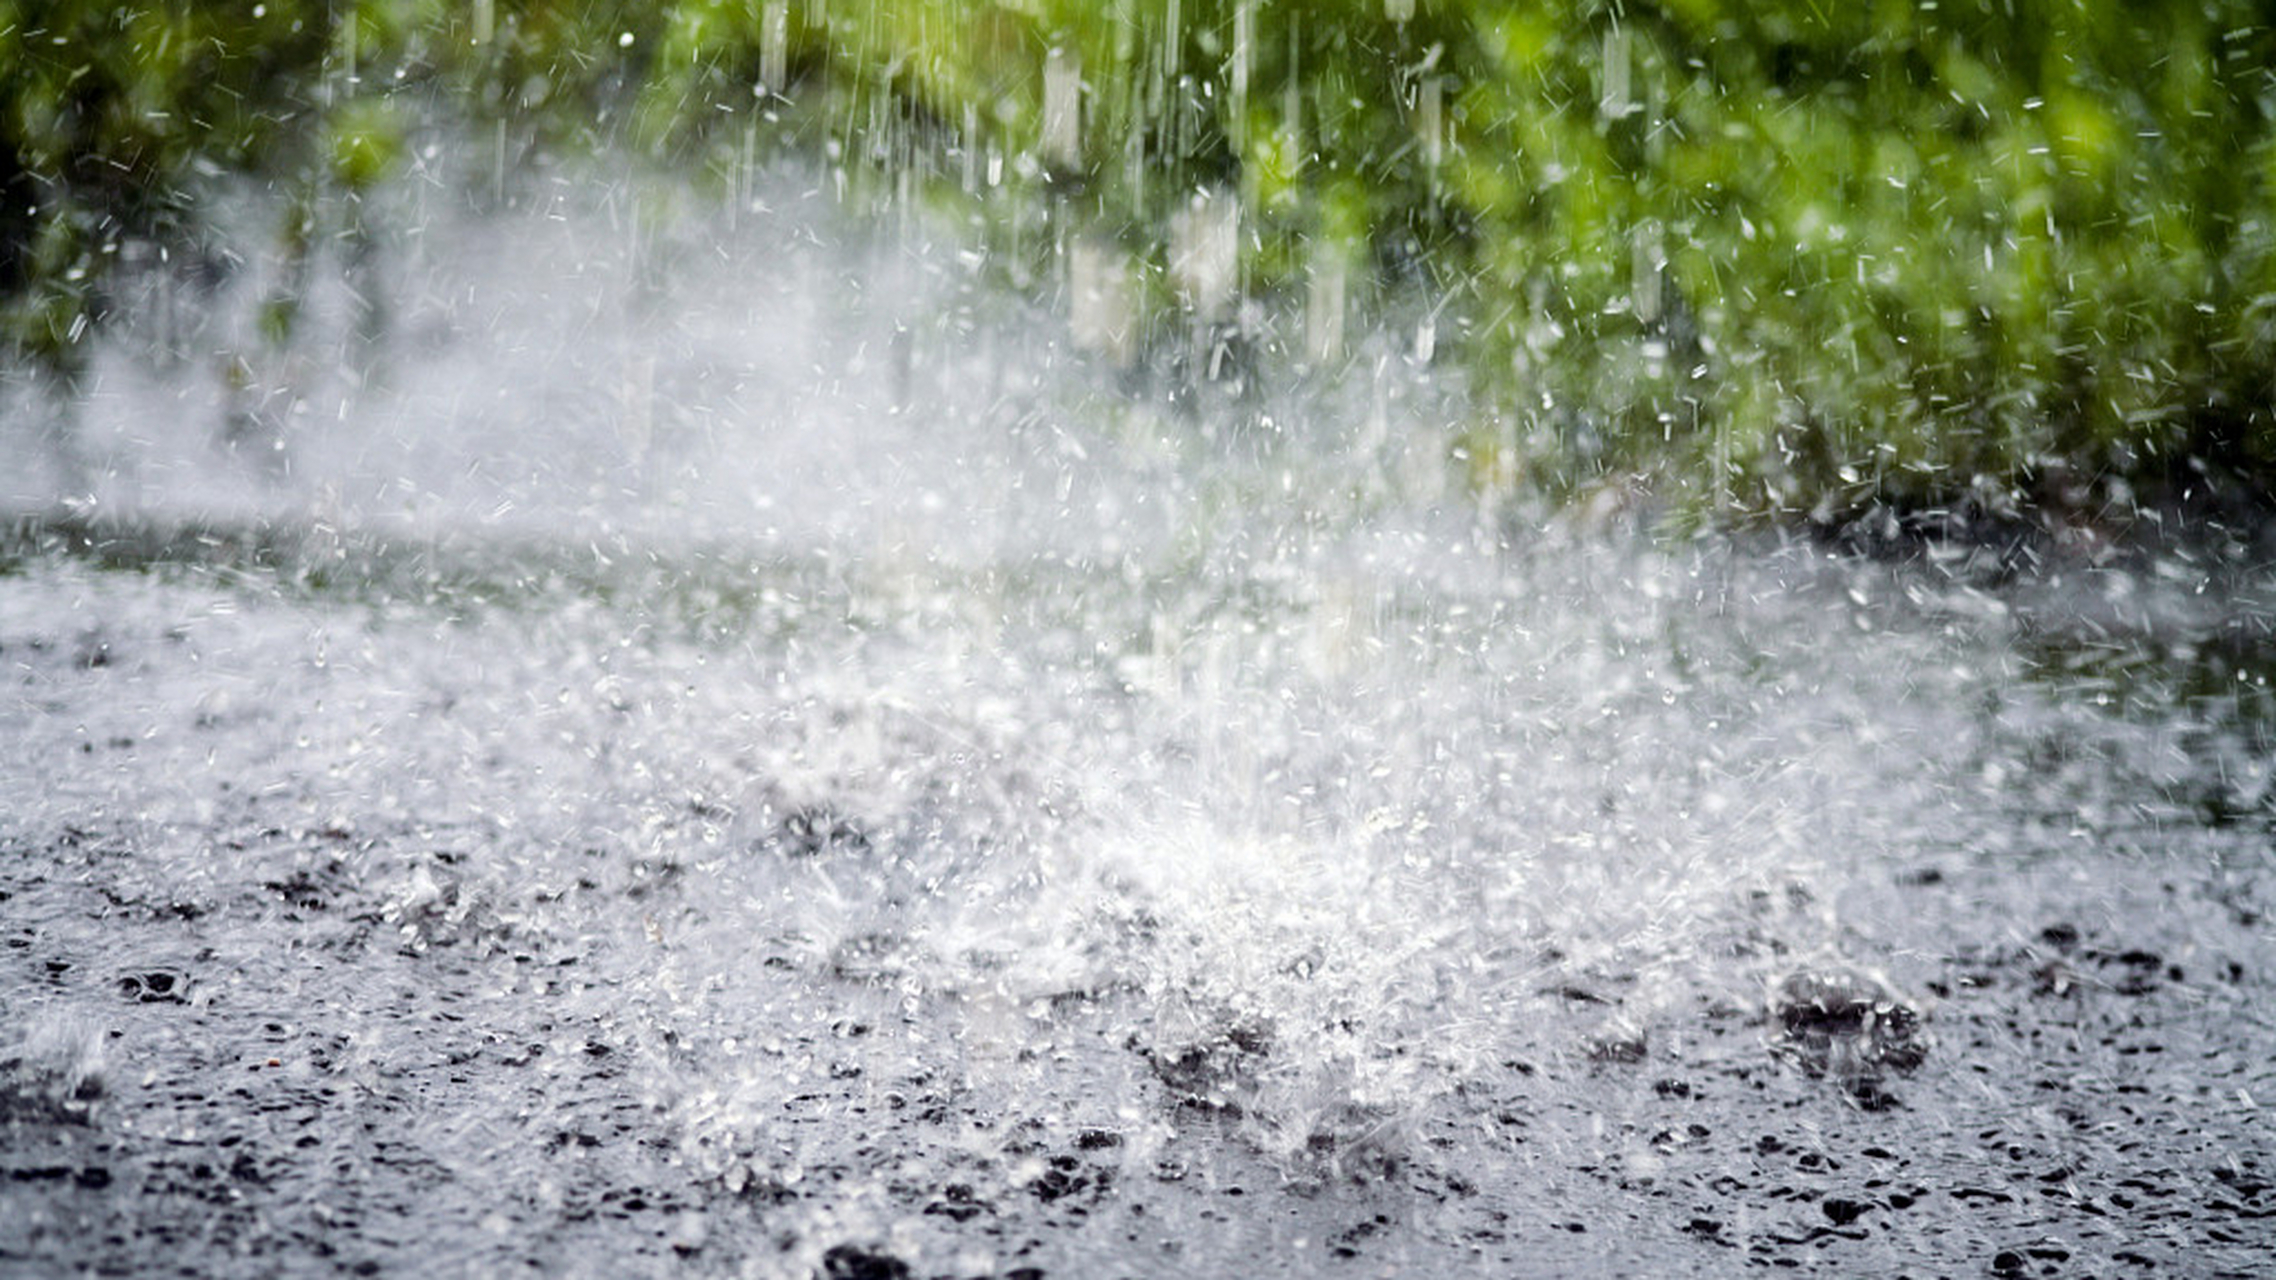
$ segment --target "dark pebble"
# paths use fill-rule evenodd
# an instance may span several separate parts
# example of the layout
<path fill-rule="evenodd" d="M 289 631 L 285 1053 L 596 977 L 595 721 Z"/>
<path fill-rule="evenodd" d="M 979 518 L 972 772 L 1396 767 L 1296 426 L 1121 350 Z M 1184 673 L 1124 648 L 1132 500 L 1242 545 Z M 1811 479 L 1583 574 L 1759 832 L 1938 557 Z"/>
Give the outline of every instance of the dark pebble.
<path fill-rule="evenodd" d="M 117 983 L 122 996 L 140 1003 L 185 1003 L 187 983 L 179 974 L 161 970 L 122 976 Z"/>
<path fill-rule="evenodd" d="M 1927 1045 L 1917 1012 L 1871 977 L 1840 971 L 1808 971 L 1788 976 L 1773 993 L 1770 1012 L 1777 1031 L 1776 1051 L 1812 1075 L 1831 1076 L 1848 1083 L 1860 1103 L 1889 1103 L 1876 1088 L 1882 1068 L 1908 1072 L 1925 1060 Z"/>
<path fill-rule="evenodd" d="M 1828 1198 L 1822 1202 L 1821 1208 L 1826 1217 L 1837 1226 L 1850 1224 L 1868 1212 L 1873 1206 L 1867 1203 L 1841 1198 Z"/>
<path fill-rule="evenodd" d="M 828 1250 L 823 1257 L 823 1273 L 827 1280 L 908 1280 L 912 1273 L 907 1263 L 889 1254 L 871 1251 L 850 1245 L 839 1245 Z"/>

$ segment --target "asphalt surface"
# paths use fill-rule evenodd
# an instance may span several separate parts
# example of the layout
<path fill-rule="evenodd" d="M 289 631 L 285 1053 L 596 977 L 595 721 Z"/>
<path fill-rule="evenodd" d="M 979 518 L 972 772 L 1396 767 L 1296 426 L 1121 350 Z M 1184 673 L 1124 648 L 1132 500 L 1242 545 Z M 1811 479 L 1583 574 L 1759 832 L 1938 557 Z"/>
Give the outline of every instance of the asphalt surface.
<path fill-rule="evenodd" d="M 2250 587 L 2152 567 L 1994 583 L 1786 551 L 1484 550 L 1463 577 L 1321 559 L 1232 569 L 1024 564 L 937 572 L 808 558 L 619 557 L 311 538 L 305 530 L 67 529 L 21 524 L 0 566 L 0 1274 L 725 1275 L 864 1277 L 1477 1274 L 2269 1275 L 2276 1252 L 2276 806 Z"/>

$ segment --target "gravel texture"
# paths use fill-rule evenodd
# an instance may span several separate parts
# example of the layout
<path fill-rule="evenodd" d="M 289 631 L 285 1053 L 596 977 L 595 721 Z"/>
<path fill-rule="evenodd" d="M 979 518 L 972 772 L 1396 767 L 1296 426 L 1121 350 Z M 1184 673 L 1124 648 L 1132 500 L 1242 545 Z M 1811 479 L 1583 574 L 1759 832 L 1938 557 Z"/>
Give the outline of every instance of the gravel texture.
<path fill-rule="evenodd" d="M 2250 596 L 2140 626 L 2154 574 L 2055 616 L 2047 582 L 1970 585 L 1925 572 L 1748 551 L 1495 553 L 1470 579 L 1350 578 L 1373 609 L 1355 637 L 1347 601 L 1282 576 L 999 566 L 975 578 L 795 559 L 649 561 L 369 542 L 330 559 L 294 534 L 25 526 L 0 559 L 0 1264 L 5 1274 L 998 1276 L 1731 1274 L 1768 1267 L 1835 1275 L 2266 1275 L 2276 1251 L 2276 936 L 2267 725 L 2233 621 L 2262 615 Z"/>

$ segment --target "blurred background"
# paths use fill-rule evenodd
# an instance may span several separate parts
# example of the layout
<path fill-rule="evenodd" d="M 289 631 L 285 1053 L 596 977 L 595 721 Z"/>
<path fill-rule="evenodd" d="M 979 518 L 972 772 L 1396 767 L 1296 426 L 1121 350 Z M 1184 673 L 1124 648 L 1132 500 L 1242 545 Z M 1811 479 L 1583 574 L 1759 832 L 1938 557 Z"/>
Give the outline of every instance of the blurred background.
<path fill-rule="evenodd" d="M 640 450 L 674 429 L 653 407 L 699 402 L 639 336 L 672 328 L 674 280 L 766 271 L 795 237 L 767 218 L 788 198 L 845 209 L 931 292 L 876 288 L 871 332 L 846 333 L 889 402 L 1008 307 L 1038 309 L 1057 343 L 1132 404 L 1231 403 L 1236 419 L 1272 389 L 1420 369 L 1448 402 L 1415 448 L 1478 495 L 1567 499 L 1643 489 L 1674 515 L 1933 533 L 2036 518 L 2102 536 L 2151 512 L 2261 494 L 2276 453 L 2270 370 L 2276 369 L 2276 30 L 2245 0 L 2110 5 L 2051 0 L 1825 7 L 1804 1 L 1493 5 L 1462 0 L 1105 0 L 611 3 L 606 0 L 281 0 L 232 6 L 41 1 L 0 4 L 0 313 L 12 506 L 132 491 L 153 457 L 232 455 L 256 485 L 314 464 L 314 422 L 368 415 L 405 359 L 531 350 L 497 336 L 573 277 L 618 316 L 607 381 L 566 398 L 613 402 L 611 431 Z M 465 278 L 547 221 L 577 228 L 535 255 L 511 303 L 469 297 Z M 132 384 L 195 407 L 162 426 L 119 427 L 102 397 Z"/>

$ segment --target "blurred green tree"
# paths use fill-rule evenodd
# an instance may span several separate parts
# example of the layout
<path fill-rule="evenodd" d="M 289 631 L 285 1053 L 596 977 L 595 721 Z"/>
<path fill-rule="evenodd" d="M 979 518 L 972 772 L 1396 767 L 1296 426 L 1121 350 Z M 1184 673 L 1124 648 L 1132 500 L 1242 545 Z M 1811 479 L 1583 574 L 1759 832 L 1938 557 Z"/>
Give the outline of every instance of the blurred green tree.
<path fill-rule="evenodd" d="M 247 6 L 0 0 L 0 328 L 14 359 L 68 385 L 121 262 L 208 258 L 203 202 L 230 180 L 278 191 L 283 279 L 262 309 L 267 341 L 289 343 L 318 252 L 365 272 L 378 239 L 372 204 L 419 131 L 492 141 L 491 199 L 531 157 L 638 162 L 743 191 L 756 167 L 785 152 L 828 167 L 851 199 L 931 203 L 974 224 L 1013 283 L 1056 282 L 1076 242 L 1123 256 L 1137 322 L 1166 358 L 1243 321 L 1211 289 L 1309 310 L 1308 359 L 1328 351 L 1344 301 L 1420 293 L 1441 337 L 1416 351 L 1462 362 L 1484 394 L 1459 449 L 1480 484 L 1565 493 L 1645 470 L 1696 511 L 1840 520 L 1872 507 L 2082 505 L 2216 477 L 2245 486 L 2276 473 L 2276 128 L 2276 28 L 2252 0 L 1878 2 L 1844 8 L 1802 0 L 1556 0 L 1520 8 L 1474 0 L 676 0 L 282 0 Z"/>

